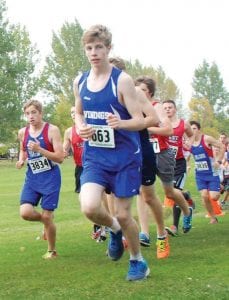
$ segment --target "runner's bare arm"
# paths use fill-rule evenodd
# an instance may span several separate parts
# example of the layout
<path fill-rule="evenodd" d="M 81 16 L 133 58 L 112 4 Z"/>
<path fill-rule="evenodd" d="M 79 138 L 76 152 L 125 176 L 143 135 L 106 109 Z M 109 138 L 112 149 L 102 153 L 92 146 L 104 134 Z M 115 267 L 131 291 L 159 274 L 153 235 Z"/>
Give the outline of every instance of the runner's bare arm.
<path fill-rule="evenodd" d="M 75 99 L 75 124 L 78 130 L 80 136 L 84 139 L 89 139 L 93 135 L 94 131 L 92 127 L 86 124 L 86 123 L 83 112 L 81 99 L 80 96 L 78 87 L 78 83 L 81 76 L 82 75 L 80 75 L 76 77 L 73 84 L 73 88 Z"/>
<path fill-rule="evenodd" d="M 19 158 L 17 162 L 16 163 L 16 167 L 17 169 L 21 169 L 22 168 L 27 157 L 26 151 L 24 150 L 23 146 L 23 142 L 25 130 L 25 128 L 21 128 L 18 133 L 18 139 L 20 143 Z"/>
<path fill-rule="evenodd" d="M 118 116 L 114 114 L 110 114 L 108 117 L 107 121 L 108 125 L 112 128 L 119 129 L 124 129 L 132 131 L 136 131 L 141 130 L 146 126 L 140 106 L 140 105 L 137 99 L 137 96 L 133 80 L 132 79 L 129 75 L 123 72 L 122 74 L 121 72 L 118 82 L 118 93 L 120 98 L 122 98 L 118 100 L 125 106 L 129 113 L 132 118 L 127 120 L 121 120 Z"/>
<path fill-rule="evenodd" d="M 146 128 L 153 126 L 157 126 L 159 123 L 159 118 L 156 112 L 156 111 L 145 96 L 144 92 L 137 86 L 136 88 L 137 98 L 139 102 L 143 113 L 144 113 L 145 117 L 144 119 Z"/>
<path fill-rule="evenodd" d="M 149 133 L 153 134 L 157 134 L 163 136 L 169 136 L 173 134 L 173 128 L 171 122 L 165 113 L 163 108 L 161 104 L 159 103 L 157 103 L 154 107 L 158 116 L 159 116 L 160 122 L 160 123 L 159 127 L 152 127 L 148 128 Z"/>
<path fill-rule="evenodd" d="M 191 138 L 193 136 L 193 132 L 190 124 L 188 121 L 185 121 L 184 126 L 185 133 L 188 138 Z"/>
<path fill-rule="evenodd" d="M 71 142 L 70 137 L 72 130 L 71 126 L 70 128 L 66 129 L 64 133 L 64 139 L 63 144 L 64 156 L 67 157 L 69 153 L 69 151 L 71 147 Z"/>
<path fill-rule="evenodd" d="M 28 145 L 29 150 L 36 152 L 38 152 L 42 155 L 51 160 L 58 163 L 62 163 L 64 159 L 63 145 L 62 144 L 60 131 L 58 127 L 51 124 L 50 124 L 49 128 L 48 137 L 53 147 L 54 152 L 52 152 L 48 150 L 41 147 L 39 141 L 37 140 L 34 141 L 36 142 L 30 141 Z"/>
<path fill-rule="evenodd" d="M 224 157 L 225 149 L 222 143 L 221 143 L 217 140 L 211 136 L 205 135 L 204 136 L 204 140 L 206 144 L 208 147 L 212 147 L 212 146 L 216 148 L 217 150 L 218 148 L 217 154 L 215 158 L 216 161 L 222 161 Z"/>

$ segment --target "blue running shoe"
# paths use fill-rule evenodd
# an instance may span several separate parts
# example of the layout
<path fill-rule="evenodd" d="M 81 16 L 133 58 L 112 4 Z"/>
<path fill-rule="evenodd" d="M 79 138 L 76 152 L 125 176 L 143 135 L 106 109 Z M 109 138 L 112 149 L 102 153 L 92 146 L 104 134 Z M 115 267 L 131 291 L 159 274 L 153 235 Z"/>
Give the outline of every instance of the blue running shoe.
<path fill-rule="evenodd" d="M 111 259 L 115 261 L 120 259 L 122 257 L 124 250 L 124 248 L 122 240 L 122 232 L 121 230 L 116 233 L 116 234 L 111 231 L 110 232 L 110 239 L 109 241 L 107 254 Z"/>
<path fill-rule="evenodd" d="M 141 232 L 139 234 L 139 240 L 141 245 L 145 247 L 150 247 L 150 239 L 145 233 Z"/>
<path fill-rule="evenodd" d="M 192 213 L 193 209 L 190 207 L 189 206 L 190 211 L 190 215 L 188 216 L 184 216 L 183 219 L 183 232 L 186 233 L 190 231 L 192 227 Z"/>
<path fill-rule="evenodd" d="M 149 275 L 150 271 L 150 270 L 145 260 L 141 261 L 134 260 L 130 260 L 129 263 L 129 268 L 128 273 L 126 278 L 128 281 L 132 281 L 141 280 L 145 278 Z"/>

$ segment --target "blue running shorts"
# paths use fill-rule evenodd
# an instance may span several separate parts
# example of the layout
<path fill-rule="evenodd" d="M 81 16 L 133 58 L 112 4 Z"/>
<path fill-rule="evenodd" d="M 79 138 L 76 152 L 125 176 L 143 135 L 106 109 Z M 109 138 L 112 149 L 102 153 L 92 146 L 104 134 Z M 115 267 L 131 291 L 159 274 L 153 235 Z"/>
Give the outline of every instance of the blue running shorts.
<path fill-rule="evenodd" d="M 199 191 L 204 190 L 215 191 L 219 192 L 220 190 L 220 180 L 219 176 L 213 176 L 207 175 L 209 176 L 202 177 L 196 176 L 196 184 Z"/>
<path fill-rule="evenodd" d="M 112 172 L 112 170 L 105 170 L 100 168 L 99 165 L 89 164 L 84 165 L 80 180 L 81 182 L 81 186 L 86 183 L 96 183 L 103 186 L 107 189 L 111 191 L 116 197 L 121 198 L 128 198 L 140 193 L 139 192 L 141 181 L 141 172 L 140 167 L 134 166 L 129 166 L 118 172 Z"/>

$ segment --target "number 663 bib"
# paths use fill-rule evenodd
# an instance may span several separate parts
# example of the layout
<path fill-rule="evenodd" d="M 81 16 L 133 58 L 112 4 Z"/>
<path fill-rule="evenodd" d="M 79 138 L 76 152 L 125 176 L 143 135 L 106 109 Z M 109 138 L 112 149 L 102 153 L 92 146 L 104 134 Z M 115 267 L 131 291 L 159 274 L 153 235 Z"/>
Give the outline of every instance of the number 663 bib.
<path fill-rule="evenodd" d="M 115 130 L 106 125 L 98 125 L 90 124 L 93 128 L 95 131 L 95 132 L 92 136 L 92 137 L 88 142 L 90 146 L 97 147 L 111 148 L 115 148 L 114 131 Z"/>

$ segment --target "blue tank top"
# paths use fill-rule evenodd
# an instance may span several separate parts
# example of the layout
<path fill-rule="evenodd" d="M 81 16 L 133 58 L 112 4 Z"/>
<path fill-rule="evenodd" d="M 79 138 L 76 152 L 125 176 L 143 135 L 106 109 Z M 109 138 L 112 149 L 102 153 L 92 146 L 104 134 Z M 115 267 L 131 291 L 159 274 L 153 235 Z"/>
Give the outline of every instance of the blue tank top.
<path fill-rule="evenodd" d="M 202 135 L 200 143 L 196 146 L 192 145 L 191 149 L 191 153 L 193 154 L 195 162 L 195 168 L 196 176 L 204 178 L 205 177 L 210 175 L 211 176 L 217 176 L 219 175 L 219 171 L 214 169 L 213 167 L 213 163 L 214 161 L 212 149 L 208 148 L 205 143 L 204 140 L 204 135 Z"/>
<path fill-rule="evenodd" d="M 85 146 L 83 154 L 83 165 L 92 164 L 99 164 L 102 169 L 117 172 L 128 166 L 136 167 L 141 166 L 141 148 L 140 144 L 139 133 L 135 131 L 129 131 L 121 129 L 117 130 L 113 130 L 107 126 L 106 120 L 108 113 L 111 113 L 117 115 L 122 119 L 127 120 L 131 118 L 126 108 L 118 101 L 117 84 L 118 78 L 122 71 L 114 67 L 113 66 L 112 71 L 107 83 L 103 89 L 97 92 L 90 91 L 87 87 L 87 80 L 89 73 L 89 71 L 83 74 L 79 82 L 79 90 L 86 122 L 95 128 L 96 132 L 93 136 L 91 141 L 85 142 Z"/>
<path fill-rule="evenodd" d="M 26 128 L 24 138 L 23 144 L 25 149 L 27 153 L 28 165 L 28 169 L 26 175 L 28 180 L 34 183 L 37 189 L 41 189 L 47 191 L 56 190 L 60 185 L 60 173 L 59 166 L 54 162 L 41 155 L 40 153 L 29 150 L 27 146 L 29 141 L 35 141 L 35 139 L 39 141 L 41 147 L 49 151 L 53 151 L 53 147 L 48 140 L 48 128 L 50 124 L 46 123 L 41 132 L 36 138 L 30 136 L 28 127 Z"/>

